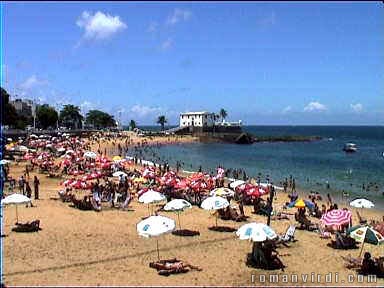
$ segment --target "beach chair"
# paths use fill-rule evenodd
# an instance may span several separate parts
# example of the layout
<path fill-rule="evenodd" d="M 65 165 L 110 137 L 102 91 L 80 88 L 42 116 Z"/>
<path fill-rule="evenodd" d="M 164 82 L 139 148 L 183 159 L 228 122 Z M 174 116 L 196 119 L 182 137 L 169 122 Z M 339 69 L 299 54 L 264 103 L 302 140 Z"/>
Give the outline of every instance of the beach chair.
<path fill-rule="evenodd" d="M 297 241 L 294 237 L 294 236 L 296 229 L 295 225 L 290 225 L 287 229 L 284 235 L 278 235 L 278 239 L 274 242 L 277 244 L 282 244 L 287 247 L 288 247 L 287 243 L 289 242 L 293 242 Z"/>

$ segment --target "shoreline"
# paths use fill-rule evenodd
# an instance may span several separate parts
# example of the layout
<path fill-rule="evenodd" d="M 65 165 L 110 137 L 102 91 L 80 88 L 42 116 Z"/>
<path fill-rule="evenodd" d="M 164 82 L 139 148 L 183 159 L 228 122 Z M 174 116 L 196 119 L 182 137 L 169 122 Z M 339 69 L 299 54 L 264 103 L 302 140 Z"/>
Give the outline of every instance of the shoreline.
<path fill-rule="evenodd" d="M 342 198 L 342 191 L 338 189 L 333 189 L 327 190 L 323 187 L 319 187 L 312 185 L 309 188 L 304 182 L 304 185 L 300 184 L 297 184 L 297 190 L 304 191 L 308 196 L 311 192 L 309 191 L 317 191 L 325 198 L 328 192 L 334 200 L 339 203 L 343 203 L 347 200 Z M 187 144 L 201 143 L 206 144 L 205 142 L 201 142 L 197 137 L 183 136 L 176 136 L 183 140 L 179 142 L 171 141 L 163 141 L 160 146 L 175 146 Z M 359 198 L 364 198 L 364 196 L 356 195 L 358 193 L 349 193 L 350 195 L 347 199 L 348 203 L 354 199 Z M 118 154 L 115 154 L 117 148 L 110 146 L 109 147 L 107 155 L 111 157 Z M 384 212 L 384 203 L 379 202 L 375 208 L 377 211 Z M 152 143 L 149 141 L 146 146 L 150 147 L 154 147 L 159 140 L 155 138 Z M 374 200 L 381 199 L 379 194 L 374 196 L 370 195 L 369 194 L 368 198 L 373 198 Z M 278 179 L 278 181 L 274 181 L 276 185 L 282 186 L 283 179 Z M 254 179 L 257 177 L 252 175 L 248 181 L 253 178 Z M 148 159 L 142 159 L 147 161 L 156 162 Z M 174 170 L 176 170 L 175 167 L 170 167 Z M 224 144 L 226 143 L 221 142 L 217 143 Z M 165 138 L 165 136 L 157 138 Z M 176 137 L 174 136 L 166 136 L 169 137 Z M 135 145 L 131 145 L 130 148 L 131 148 Z M 288 187 L 288 192 L 291 189 Z M 182 137 L 189 137 L 185 139 Z M 140 139 L 141 137 L 136 137 Z M 136 143 L 137 145 L 140 141 Z M 126 156 L 125 154 L 121 156 Z M 107 143 L 104 144 L 108 145 Z"/>
<path fill-rule="evenodd" d="M 210 212 L 195 206 L 180 214 L 181 224 L 185 228 L 201 232 L 197 237 L 181 237 L 171 234 L 166 234 L 153 239 L 148 239 L 138 236 L 135 225 L 148 215 L 147 205 L 138 203 L 136 196 L 129 206 L 129 210 L 112 209 L 104 202 L 102 212 L 79 210 L 64 202 L 56 199 L 63 179 L 49 178 L 35 170 L 30 172 L 30 182 L 36 174 L 41 181 L 40 200 L 32 200 L 34 207 L 19 207 L 19 220 L 23 222 L 39 219 L 42 230 L 35 233 L 16 233 L 11 230 L 15 221 L 15 207 L 7 206 L 3 208 L 3 233 L 7 235 L 3 239 L 3 281 L 8 286 L 85 286 L 134 286 L 138 285 L 155 286 L 250 286 L 251 275 L 259 274 L 270 275 L 285 275 L 318 273 L 324 275 L 332 271 L 338 272 L 341 280 L 352 274 L 357 276 L 356 272 L 345 268 L 341 256 L 357 255 L 358 250 L 335 250 L 327 246 L 328 240 L 320 239 L 317 233 L 300 230 L 296 230 L 295 237 L 298 241 L 280 249 L 281 259 L 286 266 L 285 272 L 264 270 L 248 267 L 245 263 L 246 255 L 253 249 L 250 241 L 241 241 L 232 233 L 222 233 L 208 230 L 215 222 L 215 218 Z M 158 240 L 161 259 L 177 258 L 203 268 L 200 272 L 194 271 L 180 275 L 172 275 L 168 277 L 159 276 L 148 264 L 157 259 L 156 240 Z M 244 205 L 245 215 L 249 216 L 248 222 L 241 222 L 219 220 L 219 225 L 237 229 L 245 223 L 250 222 L 266 223 L 266 216 L 252 214 L 252 206 Z M 290 215 L 288 220 L 271 220 L 271 226 L 278 234 L 284 234 L 289 226 L 297 223 Z M 11 164 L 10 175 L 16 178 L 22 174 L 28 161 Z M 278 190 L 273 205 L 277 211 L 286 201 L 286 195 Z M 363 249 L 377 256 L 382 254 L 382 247 L 366 244 Z M 365 210 L 362 215 L 367 219 L 380 219 L 383 213 L 377 213 L 373 210 Z M 332 285 L 336 283 L 327 283 L 323 280 L 319 283 L 281 283 L 289 288 L 295 285 Z M 175 212 L 161 212 L 162 215 L 178 221 Z M 383 279 L 377 279 L 377 283 L 363 283 L 367 286 L 384 284 Z M 354 223 L 358 223 L 355 211 L 351 209 Z M 295 212 L 297 208 L 289 208 L 288 212 Z M 315 224 L 319 219 L 310 217 Z M 227 263 L 233 263 L 229 271 Z M 85 191 L 77 190 L 78 196 Z M 183 168 L 184 173 L 193 172 Z M 274 285 L 271 283 L 259 283 L 265 285 Z M 298 190 L 300 196 L 305 192 Z M 362 286 L 357 281 L 354 285 Z M 109 145 L 113 143 L 104 142 Z"/>

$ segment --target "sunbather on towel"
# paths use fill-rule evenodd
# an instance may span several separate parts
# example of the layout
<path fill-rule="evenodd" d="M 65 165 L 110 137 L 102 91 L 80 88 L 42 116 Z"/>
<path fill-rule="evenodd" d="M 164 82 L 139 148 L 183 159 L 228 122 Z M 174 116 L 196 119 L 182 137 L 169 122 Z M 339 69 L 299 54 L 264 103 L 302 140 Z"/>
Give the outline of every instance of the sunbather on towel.
<path fill-rule="evenodd" d="M 184 273 L 189 271 L 190 270 L 186 268 L 194 269 L 199 271 L 203 270 L 197 266 L 192 265 L 188 263 L 175 259 L 171 259 L 169 260 L 161 260 L 156 262 L 152 262 L 148 265 L 152 268 L 154 268 L 158 270 L 159 274 L 164 275 L 168 275 L 171 273 Z"/>

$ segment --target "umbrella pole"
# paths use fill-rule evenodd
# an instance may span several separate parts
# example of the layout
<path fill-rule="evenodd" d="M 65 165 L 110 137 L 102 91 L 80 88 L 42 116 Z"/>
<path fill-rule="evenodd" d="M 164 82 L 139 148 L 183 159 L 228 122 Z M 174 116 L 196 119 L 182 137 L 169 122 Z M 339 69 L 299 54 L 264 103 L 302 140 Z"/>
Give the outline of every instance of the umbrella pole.
<path fill-rule="evenodd" d="M 366 229 L 366 233 L 365 233 L 362 245 L 359 255 L 360 258 L 363 250 L 363 249 L 366 237 L 367 231 Z"/>
<path fill-rule="evenodd" d="M 16 214 L 17 222 L 15 223 L 18 223 L 18 210 L 17 205 L 15 205 L 16 207 Z"/>
<path fill-rule="evenodd" d="M 181 229 L 181 224 L 179 214 L 180 216 L 180 212 L 179 211 L 177 212 L 179 225 L 180 231 Z"/>
<path fill-rule="evenodd" d="M 156 240 L 157 248 L 158 261 L 160 261 L 159 251 L 158 240 L 159 239 Z"/>
<path fill-rule="evenodd" d="M 216 222 L 215 223 L 217 228 L 218 215 L 216 213 L 216 219 L 215 217 Z"/>

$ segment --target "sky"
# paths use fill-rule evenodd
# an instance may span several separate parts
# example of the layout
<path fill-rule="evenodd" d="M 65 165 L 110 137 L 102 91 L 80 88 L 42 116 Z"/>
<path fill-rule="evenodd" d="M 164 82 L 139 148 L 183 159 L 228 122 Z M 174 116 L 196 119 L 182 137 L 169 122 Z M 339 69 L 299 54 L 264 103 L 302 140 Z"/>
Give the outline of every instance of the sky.
<path fill-rule="evenodd" d="M 100 109 L 113 115 L 125 125 L 132 119 L 140 125 L 154 125 L 158 115 L 165 115 L 170 124 L 178 124 L 180 111 L 206 111 L 217 112 L 223 107 L 228 113 L 227 121 L 241 120 L 245 125 L 382 125 L 384 121 L 384 3 L 374 2 L 186 2 L 23 2 L 2 2 L 2 31 L 1 84 L 13 97 L 34 99 L 40 103 L 47 103 L 59 109 L 69 103 L 80 106 L 83 114 L 92 109 Z"/>

